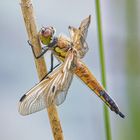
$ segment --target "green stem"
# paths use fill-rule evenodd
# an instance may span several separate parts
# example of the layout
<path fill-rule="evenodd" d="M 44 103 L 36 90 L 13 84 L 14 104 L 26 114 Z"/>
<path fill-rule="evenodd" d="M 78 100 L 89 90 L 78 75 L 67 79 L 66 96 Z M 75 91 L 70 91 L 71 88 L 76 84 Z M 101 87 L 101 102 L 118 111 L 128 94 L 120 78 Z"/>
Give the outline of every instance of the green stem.
<path fill-rule="evenodd" d="M 96 6 L 97 22 L 98 33 L 99 49 L 100 57 L 101 73 L 102 83 L 105 89 L 107 88 L 106 83 L 106 77 L 105 62 L 104 53 L 103 42 L 102 33 L 101 20 L 100 5 L 100 0 L 95 0 Z M 108 109 L 106 105 L 104 105 L 104 116 L 105 126 L 106 136 L 106 140 L 110 140 L 112 139 L 111 132 L 110 121 Z"/>

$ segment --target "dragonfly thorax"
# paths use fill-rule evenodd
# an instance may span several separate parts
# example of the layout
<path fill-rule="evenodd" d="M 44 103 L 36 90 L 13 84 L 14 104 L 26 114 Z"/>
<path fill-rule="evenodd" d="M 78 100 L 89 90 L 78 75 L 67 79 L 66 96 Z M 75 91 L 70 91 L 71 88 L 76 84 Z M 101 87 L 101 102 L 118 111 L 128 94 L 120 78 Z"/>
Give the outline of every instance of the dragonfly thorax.
<path fill-rule="evenodd" d="M 53 50 L 54 54 L 58 59 L 63 60 L 64 60 L 68 52 L 72 47 L 72 45 L 69 39 L 69 38 L 66 37 L 62 35 L 61 35 L 56 39 L 58 39 L 56 47 L 55 45 L 52 50 Z"/>

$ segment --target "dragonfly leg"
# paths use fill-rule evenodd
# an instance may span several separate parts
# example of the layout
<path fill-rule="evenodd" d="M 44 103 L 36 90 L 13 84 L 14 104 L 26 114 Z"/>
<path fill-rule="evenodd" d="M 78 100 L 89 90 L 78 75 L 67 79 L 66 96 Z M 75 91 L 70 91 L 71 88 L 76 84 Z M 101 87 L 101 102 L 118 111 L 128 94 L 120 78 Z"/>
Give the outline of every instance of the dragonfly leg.
<path fill-rule="evenodd" d="M 55 66 L 52 65 L 54 65 L 53 61 L 54 63 L 54 56 L 52 52 L 51 53 L 51 68 L 49 72 L 47 73 L 50 73 L 61 64 L 60 60 L 59 62 L 60 63 Z"/>
<path fill-rule="evenodd" d="M 30 43 L 29 39 L 28 41 L 28 44 L 31 46 L 34 57 L 37 59 L 41 58 L 41 57 L 50 49 L 46 46 L 42 48 L 43 51 L 37 56 L 35 53 L 33 48 L 35 47 Z"/>
<path fill-rule="evenodd" d="M 41 52 L 37 57 L 36 55 L 33 48 L 35 47 L 30 43 L 29 39 L 28 41 L 28 43 L 31 47 L 33 52 L 34 57 L 37 59 L 38 59 L 44 55 L 49 49 L 50 48 L 51 48 L 57 45 L 58 39 L 55 37 L 54 37 L 51 43 L 46 46 L 43 47 Z"/>
<path fill-rule="evenodd" d="M 53 53 L 51 51 L 51 67 L 50 72 L 54 71 L 53 70 L 53 68 L 54 62 L 53 64 L 54 60 Z"/>
<path fill-rule="evenodd" d="M 40 81 L 44 80 L 53 70 L 61 64 L 60 62 L 59 64 L 58 64 L 51 70 L 43 77 Z"/>
<path fill-rule="evenodd" d="M 50 70 L 41 80 L 41 81 L 45 79 L 53 70 L 61 64 L 62 63 L 60 63 L 53 67 L 54 63 L 53 64 L 54 60 L 53 53 L 51 53 L 51 66 Z"/>

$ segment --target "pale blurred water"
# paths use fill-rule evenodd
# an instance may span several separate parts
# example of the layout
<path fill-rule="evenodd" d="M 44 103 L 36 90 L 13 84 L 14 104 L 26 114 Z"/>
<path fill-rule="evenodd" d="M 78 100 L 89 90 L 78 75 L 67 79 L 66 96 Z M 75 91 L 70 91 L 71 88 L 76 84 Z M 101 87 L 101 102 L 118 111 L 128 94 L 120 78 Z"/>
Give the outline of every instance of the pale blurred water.
<path fill-rule="evenodd" d="M 38 82 L 37 76 L 34 64 L 31 50 L 27 43 L 27 37 L 21 12 L 19 1 L 14 1 L 7 0 L 1 1 L 0 10 L 0 41 L 1 45 L 0 58 L 0 87 L 1 91 L 0 96 L 1 116 L 0 123 L 0 139 L 5 140 L 19 140 L 35 139 L 33 140 L 42 139 L 53 139 L 46 111 L 42 111 L 32 115 L 25 117 L 19 115 L 17 110 L 19 98 L 28 90 Z M 75 77 L 74 79 L 67 98 L 63 105 L 59 106 L 59 113 L 65 138 L 67 140 L 78 140 L 76 139 L 85 140 L 85 139 L 92 140 L 105 140 L 104 125 L 102 103 L 81 81 Z M 125 87 L 126 89 L 124 70 L 124 53 L 125 49 L 124 44 L 125 37 L 124 14 L 123 4 L 121 1 L 117 2 L 107 1 L 109 2 L 102 2 L 103 27 L 106 58 L 107 79 L 108 91 L 118 104 L 123 112 L 127 114 L 127 104 L 125 98 L 126 94 Z M 67 28 L 69 25 L 78 26 L 81 20 L 90 14 L 92 15 L 92 21 L 87 40 L 90 49 L 84 61 L 99 80 L 100 80 L 100 72 L 98 50 L 98 45 L 96 25 L 95 6 L 94 1 L 87 0 L 79 1 L 81 0 L 73 1 L 75 0 L 67 1 L 63 0 L 59 1 L 54 0 L 48 1 L 43 0 L 41 1 L 34 1 L 35 6 L 36 18 L 39 28 L 43 25 L 51 25 L 57 28 L 57 34 L 62 32 L 68 35 L 68 30 Z M 126 122 L 111 112 L 111 122 L 113 138 L 114 140 L 118 140 L 119 130 Z M 46 57 L 48 66 L 50 64 L 47 55 Z"/>

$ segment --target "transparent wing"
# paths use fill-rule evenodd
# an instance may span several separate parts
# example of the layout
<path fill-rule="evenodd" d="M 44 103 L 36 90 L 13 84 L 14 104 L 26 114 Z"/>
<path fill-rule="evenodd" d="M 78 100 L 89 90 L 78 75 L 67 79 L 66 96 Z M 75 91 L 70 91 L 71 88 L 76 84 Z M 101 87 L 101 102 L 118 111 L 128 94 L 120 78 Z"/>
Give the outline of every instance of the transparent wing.
<path fill-rule="evenodd" d="M 82 21 L 79 27 L 80 28 L 76 28 L 72 26 L 69 26 L 69 28 L 70 36 L 72 41 L 75 42 L 77 41 L 79 37 L 78 38 L 79 35 L 83 37 L 84 41 L 86 39 L 88 30 L 91 20 L 91 15 L 88 16 L 90 17 L 88 17 Z"/>
<path fill-rule="evenodd" d="M 90 24 L 91 16 L 87 17 L 89 18 L 84 19 L 81 23 L 79 28 L 78 29 L 74 27 L 70 26 L 69 25 L 69 29 L 71 41 L 72 42 L 74 47 L 77 51 L 78 52 L 78 56 L 80 59 L 84 57 L 88 50 L 88 46 L 86 42 L 86 38 L 88 30 L 88 28 Z"/>
<path fill-rule="evenodd" d="M 55 104 L 58 106 L 62 104 L 65 100 L 66 99 L 67 91 L 63 91 L 60 95 L 60 93 L 56 96 L 55 100 Z"/>
<path fill-rule="evenodd" d="M 47 78 L 42 81 L 35 86 L 25 94 L 24 94 L 20 100 L 19 105 L 19 113 L 22 115 L 28 115 L 41 110 L 49 106 L 54 103 L 55 103 L 58 105 L 64 102 L 67 92 L 72 80 L 73 74 L 71 70 L 71 68 L 73 61 L 73 53 L 70 51 L 64 63 L 47 76 Z M 62 92 L 65 95 L 61 95 Z"/>
<path fill-rule="evenodd" d="M 19 104 L 19 109 L 18 109 L 20 114 L 23 115 L 27 115 L 41 110 L 45 108 L 45 103 L 43 97 L 44 99 L 44 92 L 48 85 L 47 86 L 48 80 L 49 79 L 45 79 L 34 87 L 21 97 Z"/>
<path fill-rule="evenodd" d="M 88 16 L 90 17 L 88 17 L 81 22 L 79 29 L 81 32 L 84 39 L 85 40 L 87 36 L 88 29 L 90 24 L 91 19 L 91 15 Z"/>
<path fill-rule="evenodd" d="M 63 87 L 64 87 L 62 91 L 60 92 L 57 93 L 59 94 L 56 94 L 55 103 L 57 106 L 61 104 L 65 101 L 68 90 L 71 84 L 73 78 L 73 74 L 70 72 L 69 72 L 64 80 L 64 84 Z"/>

